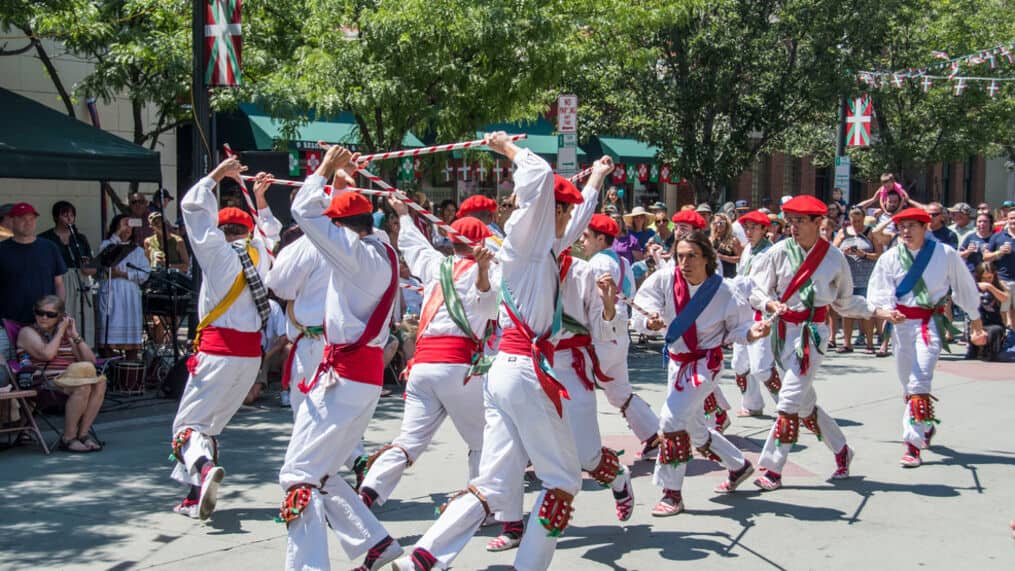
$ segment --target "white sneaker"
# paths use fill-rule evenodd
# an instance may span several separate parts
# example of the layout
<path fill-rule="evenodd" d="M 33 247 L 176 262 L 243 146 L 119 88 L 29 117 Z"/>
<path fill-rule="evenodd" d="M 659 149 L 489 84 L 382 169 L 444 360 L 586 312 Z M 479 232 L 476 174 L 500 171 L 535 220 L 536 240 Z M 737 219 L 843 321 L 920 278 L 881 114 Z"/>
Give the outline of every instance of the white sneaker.
<path fill-rule="evenodd" d="M 173 510 L 175 513 L 183 515 L 187 517 L 194 518 L 198 518 L 198 513 L 199 503 L 196 502 L 188 505 L 185 504 L 185 502 L 181 502 L 181 503 L 174 506 Z"/>
<path fill-rule="evenodd" d="M 391 568 L 392 571 L 416 571 L 415 566 L 410 557 L 404 557 L 393 562 Z"/>
<path fill-rule="evenodd" d="M 287 390 L 282 390 L 280 393 L 280 402 L 282 407 L 289 408 L 291 407 L 290 400 L 290 392 Z"/>
<path fill-rule="evenodd" d="M 214 510 L 217 502 L 217 490 L 219 485 L 224 478 L 225 472 L 223 468 L 219 466 L 215 466 L 210 469 L 202 480 L 201 491 L 199 502 L 199 519 L 204 520 L 208 519 Z"/>

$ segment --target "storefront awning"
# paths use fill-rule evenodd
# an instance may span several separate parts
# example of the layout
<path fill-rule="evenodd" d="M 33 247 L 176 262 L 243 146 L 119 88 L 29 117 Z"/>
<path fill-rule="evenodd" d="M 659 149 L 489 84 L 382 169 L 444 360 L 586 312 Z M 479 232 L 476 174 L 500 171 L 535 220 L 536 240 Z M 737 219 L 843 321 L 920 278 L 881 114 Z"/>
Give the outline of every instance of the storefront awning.
<path fill-rule="evenodd" d="M 345 145 L 355 149 L 360 143 L 357 125 L 352 113 L 343 113 L 333 118 L 313 120 L 297 128 L 295 132 L 286 136 L 283 131 L 284 122 L 264 114 L 257 106 L 250 104 L 241 104 L 239 112 L 221 115 L 219 121 L 220 128 L 219 139 L 228 142 L 238 150 L 273 150 L 275 140 L 287 139 L 292 147 L 299 149 L 316 149 L 318 141 Z M 425 145 L 412 133 L 407 133 L 403 140 L 403 148 L 417 148 Z"/>
<path fill-rule="evenodd" d="M 627 164 L 638 163 L 648 163 L 655 162 L 659 149 L 633 139 L 603 136 L 594 138 L 587 148 L 597 146 L 601 149 L 602 153 L 611 156 L 615 162 Z"/>
<path fill-rule="evenodd" d="M 16 178 L 73 180 L 161 182 L 160 154 L 135 144 L 116 135 L 91 126 L 35 101 L 0 87 L 0 178 Z"/>
<path fill-rule="evenodd" d="M 559 135 L 555 133 L 553 125 L 541 117 L 537 120 L 530 122 L 488 124 L 482 131 L 477 131 L 476 138 L 481 140 L 486 132 L 504 131 L 509 134 L 526 134 L 527 138 L 514 142 L 518 147 L 530 149 L 535 153 L 544 157 L 556 157 L 559 145 Z M 585 153 L 581 148 L 577 148 L 577 154 L 579 158 L 584 157 Z"/>

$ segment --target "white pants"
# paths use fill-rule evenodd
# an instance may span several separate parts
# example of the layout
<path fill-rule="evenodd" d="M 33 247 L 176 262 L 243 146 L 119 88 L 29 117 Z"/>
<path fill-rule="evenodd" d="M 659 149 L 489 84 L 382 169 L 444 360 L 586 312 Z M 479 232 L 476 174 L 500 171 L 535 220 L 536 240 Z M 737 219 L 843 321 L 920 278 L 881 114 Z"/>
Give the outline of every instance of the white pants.
<path fill-rule="evenodd" d="M 766 338 L 746 345 L 737 343 L 733 344 L 732 369 L 736 375 L 747 375 L 747 390 L 742 395 L 742 408 L 749 411 L 759 411 L 764 410 L 764 402 L 762 394 L 770 391 L 763 390 L 764 382 L 769 379 L 774 362 L 770 341 Z M 773 401 L 777 400 L 773 395 Z"/>
<path fill-rule="evenodd" d="M 172 473 L 172 478 L 184 484 L 200 485 L 200 475 L 195 468 L 195 462 L 203 456 L 210 460 L 215 456 L 213 437 L 219 435 L 239 408 L 258 374 L 260 358 L 224 356 L 199 353 L 197 357 L 198 363 L 194 374 L 190 375 L 182 396 L 173 425 L 173 437 L 189 427 L 193 431 L 188 441 L 182 448 L 183 462 L 177 462 Z"/>
<path fill-rule="evenodd" d="M 834 420 L 821 407 L 816 405 L 817 397 L 813 385 L 813 379 L 823 360 L 823 355 L 817 351 L 817 346 L 811 345 L 809 353 L 809 365 L 806 375 L 800 374 L 800 364 L 795 351 L 803 329 L 797 324 L 786 324 L 786 339 L 781 358 L 784 369 L 780 369 L 782 381 L 777 410 L 789 414 L 798 414 L 801 420 L 801 431 L 804 429 L 802 419 L 817 411 L 817 423 L 822 435 L 823 442 L 834 453 L 839 452 L 846 443 L 845 436 Z M 774 422 L 759 459 L 759 466 L 777 473 L 781 473 L 793 446 L 789 443 L 776 445 L 775 434 L 776 426 Z M 828 337 L 828 327 L 822 322 L 818 327 L 824 352 Z"/>
<path fill-rule="evenodd" d="M 279 477 L 283 492 L 298 484 L 325 485 L 320 489 L 315 487 L 311 493 L 311 501 L 301 515 L 288 526 L 286 569 L 329 569 L 327 527 L 331 527 L 349 559 L 358 558 L 389 534 L 348 484 L 336 475 L 340 467 L 358 444 L 374 412 L 380 393 L 380 387 L 336 377 L 337 383 L 327 388 L 321 381 L 311 390 L 297 414 L 291 439 Z"/>
<path fill-rule="evenodd" d="M 905 395 L 931 393 L 934 369 L 939 358 L 941 350 L 941 341 L 933 319 L 928 323 L 929 345 L 923 342 L 920 320 L 909 320 L 894 326 L 893 347 L 896 358 L 897 373 Z M 905 442 L 920 447 L 925 443 L 927 431 L 932 427 L 930 423 L 910 423 L 910 410 L 907 402 L 904 408 L 903 421 L 903 438 Z"/>
<path fill-rule="evenodd" d="M 630 339 L 625 335 L 618 339 L 608 342 L 599 342 L 594 345 L 604 373 L 614 381 L 600 384 L 610 405 L 618 409 L 622 408 L 627 404 L 624 415 L 632 431 L 640 441 L 645 442 L 655 435 L 659 422 L 658 418 L 647 403 L 633 392 L 629 379 L 628 362 L 627 363 Z"/>
<path fill-rule="evenodd" d="M 291 383 L 289 388 L 291 409 L 295 421 L 299 407 L 305 400 L 306 395 L 297 387 L 301 381 L 311 382 L 322 359 L 324 350 L 327 344 L 323 337 L 314 338 L 305 336 L 291 349 L 296 352 L 291 365 Z M 343 465 L 351 471 L 355 462 L 366 453 L 361 439 Z"/>
<path fill-rule="evenodd" d="M 483 377 L 473 377 L 463 386 L 463 381 L 470 368 L 469 364 L 442 364 L 418 363 L 411 368 L 406 388 L 404 413 L 400 434 L 391 442 L 396 446 L 379 455 L 368 472 L 363 485 L 377 492 L 377 503 L 381 504 L 388 499 L 400 480 L 409 462 L 415 462 L 426 449 L 444 420 L 449 417 L 468 447 L 469 481 L 477 476 L 485 422 L 483 404 Z"/>
<path fill-rule="evenodd" d="M 682 431 L 688 432 L 691 444 L 695 448 L 703 446 L 710 441 L 710 450 L 717 455 L 728 470 L 737 470 L 744 466 L 745 460 L 742 453 L 720 433 L 706 423 L 703 407 L 704 400 L 716 387 L 715 377 L 705 365 L 706 359 L 700 359 L 698 363 L 698 376 L 702 383 L 696 387 L 690 380 L 693 365 L 685 367 L 681 384 L 682 390 L 676 390 L 677 375 L 681 366 L 671 360 L 668 365 L 667 386 L 668 393 L 666 400 L 661 409 L 659 431 L 664 433 Z M 656 461 L 653 477 L 654 484 L 668 490 L 680 490 L 686 473 L 687 462 L 681 462 L 677 467 Z"/>
<path fill-rule="evenodd" d="M 580 465 L 573 436 L 567 422 L 561 418 L 540 385 L 529 357 L 499 353 L 489 373 L 484 393 L 486 421 L 479 476 L 471 482 L 485 498 L 491 511 L 509 513 L 518 511 L 511 503 L 522 490 L 524 472 L 529 459 L 545 488 L 532 509 L 528 524 L 529 533 L 525 533 L 513 566 L 520 571 L 543 570 L 549 568 L 558 538 L 549 536 L 538 520 L 538 512 L 546 489 L 560 489 L 569 494 L 576 494 L 580 488 Z M 474 494 L 468 493 L 450 503 L 442 515 L 416 544 L 436 557 L 441 568 L 447 568 L 478 528 L 485 516 L 484 508 Z"/>

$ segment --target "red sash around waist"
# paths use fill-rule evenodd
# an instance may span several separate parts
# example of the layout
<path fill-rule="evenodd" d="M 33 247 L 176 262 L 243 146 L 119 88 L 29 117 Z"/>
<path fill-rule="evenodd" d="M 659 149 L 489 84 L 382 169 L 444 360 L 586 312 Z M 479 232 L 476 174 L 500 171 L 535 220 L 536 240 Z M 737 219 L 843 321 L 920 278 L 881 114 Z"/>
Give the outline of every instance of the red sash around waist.
<path fill-rule="evenodd" d="M 796 324 L 813 323 L 822 323 L 827 319 L 828 313 L 827 306 L 820 306 L 815 308 L 811 317 L 811 311 L 807 309 L 797 311 L 789 310 L 779 316 L 778 323 L 777 334 L 783 341 L 786 336 L 786 323 Z M 802 333 L 802 356 L 800 360 L 800 371 L 802 375 L 806 375 L 809 368 L 810 361 L 811 331 L 810 327 L 804 327 Z"/>
<path fill-rule="evenodd" d="M 921 321 L 921 335 L 925 345 L 930 345 L 929 328 L 929 323 L 935 313 L 939 313 L 944 314 L 944 307 L 928 308 L 900 305 L 898 303 L 895 308 L 908 319 Z"/>
<path fill-rule="evenodd" d="M 695 388 L 703 384 L 698 374 L 698 364 L 700 360 L 706 359 L 706 368 L 715 375 L 720 371 L 723 363 L 723 354 L 721 345 L 708 349 L 679 353 L 667 352 L 671 360 L 679 365 L 676 377 L 674 388 L 678 391 L 684 390 L 681 381 L 683 374 L 689 366 L 691 369 L 691 382 Z"/>
<path fill-rule="evenodd" d="M 482 349 L 479 344 L 468 338 L 459 336 L 425 336 L 418 339 L 412 362 L 420 363 L 471 364 L 474 354 Z"/>
<path fill-rule="evenodd" d="M 587 335 L 576 335 L 569 338 L 560 340 L 556 346 L 556 351 L 571 350 L 572 367 L 586 389 L 593 390 L 595 386 L 588 376 L 584 355 L 582 349 L 588 353 L 593 367 L 593 375 L 599 383 L 614 381 L 612 377 L 607 376 L 602 370 L 598 356 L 592 343 L 591 337 Z"/>
<path fill-rule="evenodd" d="M 554 364 L 554 344 L 544 337 L 532 338 L 516 326 L 503 329 L 499 347 L 499 351 L 506 354 L 531 357 L 533 364 L 533 369 L 541 386 L 548 397 L 554 405 L 558 415 L 562 416 L 562 399 L 570 399 L 566 388 L 551 376 L 551 372 L 545 371 L 541 365 L 541 359 L 545 359 L 545 363 L 551 368 Z"/>
<path fill-rule="evenodd" d="M 262 353 L 261 346 L 261 339 L 262 335 L 260 331 L 248 332 L 213 326 L 208 326 L 202 329 L 198 350 L 202 353 L 225 356 L 250 357 L 260 357 Z"/>
<path fill-rule="evenodd" d="M 383 348 L 374 346 L 349 344 L 329 344 L 325 348 L 321 362 L 312 381 L 308 385 L 305 379 L 298 385 L 299 389 L 306 394 L 315 386 L 321 374 L 330 369 L 341 377 L 352 381 L 379 386 L 383 385 Z"/>
<path fill-rule="evenodd" d="M 208 326 L 201 330 L 197 352 L 188 359 L 187 367 L 190 374 L 195 374 L 198 363 L 198 355 L 203 353 L 212 355 L 257 358 L 261 357 L 262 353 L 261 346 L 261 331 L 245 332 L 232 329 L 213 326 Z"/>

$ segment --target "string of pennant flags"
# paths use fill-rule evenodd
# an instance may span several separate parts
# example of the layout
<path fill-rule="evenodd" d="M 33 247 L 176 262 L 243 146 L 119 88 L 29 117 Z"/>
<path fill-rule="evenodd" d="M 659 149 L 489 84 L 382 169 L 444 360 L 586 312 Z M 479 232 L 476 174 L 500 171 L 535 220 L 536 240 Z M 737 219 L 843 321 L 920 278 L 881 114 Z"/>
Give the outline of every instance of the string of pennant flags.
<path fill-rule="evenodd" d="M 960 75 L 963 67 L 970 68 L 987 64 L 991 70 L 996 69 L 1000 62 L 1015 63 L 1015 42 L 1009 42 L 995 47 L 959 57 L 952 57 L 944 51 L 931 51 L 932 57 L 946 61 L 918 68 L 908 68 L 889 71 L 860 71 L 857 75 L 858 81 L 873 88 L 902 88 L 908 83 L 916 83 L 927 93 L 934 85 L 950 82 L 954 95 L 959 96 L 966 92 L 971 84 L 984 84 L 984 89 L 991 98 L 995 97 L 1006 83 L 1015 82 L 1015 77 L 987 77 L 975 75 Z M 947 71 L 947 75 L 941 75 L 941 71 Z"/>

